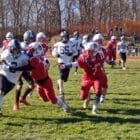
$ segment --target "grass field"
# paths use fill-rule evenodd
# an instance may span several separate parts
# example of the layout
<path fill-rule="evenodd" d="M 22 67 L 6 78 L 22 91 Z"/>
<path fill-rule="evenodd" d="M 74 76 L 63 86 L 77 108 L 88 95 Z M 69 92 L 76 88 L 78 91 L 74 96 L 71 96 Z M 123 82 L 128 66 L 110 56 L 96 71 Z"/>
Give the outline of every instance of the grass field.
<path fill-rule="evenodd" d="M 113 69 L 110 68 L 110 66 L 106 66 L 106 71 L 108 76 L 109 82 L 109 87 L 105 102 L 100 104 L 99 108 L 98 115 L 95 116 L 91 115 L 91 110 L 94 96 L 91 93 L 92 97 L 90 104 L 89 109 L 85 110 L 82 107 L 82 101 L 79 100 L 79 96 L 81 77 L 82 72 L 79 68 L 78 75 L 74 76 L 74 69 L 71 69 L 69 80 L 65 85 L 66 100 L 73 110 L 73 114 L 66 114 L 58 107 L 49 103 L 43 103 L 37 96 L 35 90 L 31 97 L 28 97 L 28 99 L 32 105 L 27 107 L 22 104 L 20 110 L 14 113 L 12 109 L 14 102 L 14 93 L 15 89 L 7 95 L 4 99 L 4 103 L 3 108 L 4 116 L 0 118 L 0 140 L 64 140 L 140 140 L 140 60 L 128 60 L 127 65 L 127 70 L 125 71 L 121 70 L 119 66 Z M 54 86 L 57 94 L 58 94 L 56 87 L 57 72 L 57 68 L 55 65 L 55 60 L 51 59 L 51 65 L 50 74 L 54 82 Z"/>

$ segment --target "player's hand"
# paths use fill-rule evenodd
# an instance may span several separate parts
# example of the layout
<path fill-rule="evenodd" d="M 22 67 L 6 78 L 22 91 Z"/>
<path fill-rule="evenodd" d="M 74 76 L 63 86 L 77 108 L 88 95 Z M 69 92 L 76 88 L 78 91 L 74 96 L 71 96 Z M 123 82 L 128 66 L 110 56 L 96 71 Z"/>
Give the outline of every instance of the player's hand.
<path fill-rule="evenodd" d="M 11 66 L 10 65 L 9 70 L 10 72 L 15 73 L 16 71 L 15 67 Z"/>
<path fill-rule="evenodd" d="M 48 59 L 45 59 L 45 62 L 47 66 L 48 71 L 50 67 L 50 63 Z"/>
<path fill-rule="evenodd" d="M 69 56 L 72 56 L 74 54 L 70 52 L 66 54 Z"/>
<path fill-rule="evenodd" d="M 56 56 L 57 57 L 59 57 L 57 58 L 61 57 L 58 53 Z"/>
<path fill-rule="evenodd" d="M 2 59 L 0 60 L 0 64 L 6 64 L 6 61 Z"/>
<path fill-rule="evenodd" d="M 59 69 L 65 69 L 66 65 L 65 67 L 65 64 L 61 64 L 59 67 L 61 68 Z"/>

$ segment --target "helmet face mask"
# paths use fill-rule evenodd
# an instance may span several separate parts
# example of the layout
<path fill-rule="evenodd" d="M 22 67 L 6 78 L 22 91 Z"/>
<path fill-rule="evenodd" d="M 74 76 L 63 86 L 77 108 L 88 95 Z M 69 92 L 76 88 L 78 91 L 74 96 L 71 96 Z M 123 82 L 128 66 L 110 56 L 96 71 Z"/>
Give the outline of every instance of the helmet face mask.
<path fill-rule="evenodd" d="M 93 48 L 92 44 L 93 45 L 92 43 L 87 43 L 85 46 L 85 51 L 86 53 L 90 58 L 93 57 L 94 52 Z"/>
<path fill-rule="evenodd" d="M 104 40 L 104 37 L 100 34 L 96 34 L 95 36 L 94 34 L 93 41 L 99 43 L 97 44 L 102 45 Z"/>
<path fill-rule="evenodd" d="M 27 42 L 28 43 L 34 42 L 35 40 L 35 33 L 33 31 L 29 30 L 25 32 L 23 36 L 23 40 Z"/>
<path fill-rule="evenodd" d="M 116 43 L 117 41 L 117 40 L 116 36 L 112 36 L 111 39 L 112 43 Z"/>
<path fill-rule="evenodd" d="M 20 53 L 20 50 L 19 50 L 15 48 L 14 48 L 10 50 L 10 52 L 14 58 L 15 58 L 19 57 Z"/>
<path fill-rule="evenodd" d="M 88 43 L 85 45 L 85 50 L 89 57 L 91 57 L 91 58 L 97 54 L 99 50 L 100 49 L 98 45 L 92 42 Z"/>
<path fill-rule="evenodd" d="M 37 33 L 36 37 L 36 41 L 41 42 L 42 42 L 46 41 L 46 37 L 45 33 L 41 32 Z"/>
<path fill-rule="evenodd" d="M 79 33 L 80 32 L 76 31 L 73 33 L 73 37 L 78 38 L 79 38 Z"/>
<path fill-rule="evenodd" d="M 10 41 L 8 45 L 9 50 L 12 56 L 15 58 L 19 57 L 21 53 L 21 48 L 20 43 L 16 40 L 14 39 Z"/>
<path fill-rule="evenodd" d="M 121 41 L 124 41 L 125 40 L 125 36 L 124 35 L 120 37 Z"/>
<path fill-rule="evenodd" d="M 9 31 L 6 35 L 6 39 L 9 41 L 10 41 L 14 38 L 12 33 L 10 32 Z"/>
<path fill-rule="evenodd" d="M 65 43 L 69 40 L 69 36 L 68 32 L 64 31 L 62 31 L 60 35 L 61 39 L 62 42 Z"/>
<path fill-rule="evenodd" d="M 38 42 L 34 42 L 30 44 L 29 47 L 29 48 L 27 52 L 29 55 L 29 56 L 33 57 L 31 56 L 35 57 L 44 55 L 44 51 L 40 43 Z"/>

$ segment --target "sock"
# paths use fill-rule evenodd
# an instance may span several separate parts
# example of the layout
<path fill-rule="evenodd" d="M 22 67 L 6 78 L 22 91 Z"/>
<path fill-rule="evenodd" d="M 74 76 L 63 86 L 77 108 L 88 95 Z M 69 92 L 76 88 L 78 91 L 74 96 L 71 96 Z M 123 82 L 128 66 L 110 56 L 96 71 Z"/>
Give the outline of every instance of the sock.
<path fill-rule="evenodd" d="M 28 94 L 34 89 L 27 87 L 24 93 L 23 98 L 25 99 Z"/>
<path fill-rule="evenodd" d="M 0 108 L 2 108 L 3 100 L 3 96 L 1 94 L 0 96 Z"/>
<path fill-rule="evenodd" d="M 96 96 L 94 100 L 93 109 L 93 111 L 96 111 L 97 110 L 100 99 L 100 96 Z"/>
<path fill-rule="evenodd" d="M 16 103 L 19 103 L 19 99 L 21 92 L 21 90 L 16 90 Z"/>
<path fill-rule="evenodd" d="M 57 96 L 56 99 L 57 97 L 57 104 L 62 108 L 65 110 L 69 107 L 63 102 L 61 98 Z"/>

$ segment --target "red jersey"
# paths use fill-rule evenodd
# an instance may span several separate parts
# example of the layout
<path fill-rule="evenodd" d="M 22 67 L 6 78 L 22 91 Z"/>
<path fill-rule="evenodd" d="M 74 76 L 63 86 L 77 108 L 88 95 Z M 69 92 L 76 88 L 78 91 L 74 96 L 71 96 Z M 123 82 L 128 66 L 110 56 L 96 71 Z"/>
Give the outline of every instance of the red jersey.
<path fill-rule="evenodd" d="M 115 50 L 116 48 L 117 42 L 116 41 L 112 41 L 112 40 L 108 42 L 107 47 L 109 50 Z"/>
<path fill-rule="evenodd" d="M 9 41 L 5 39 L 5 41 L 4 39 L 2 44 L 3 46 L 2 45 L 3 49 L 6 49 L 8 45 Z"/>
<path fill-rule="evenodd" d="M 109 55 L 109 60 L 112 61 L 112 60 L 115 61 L 116 59 L 116 43 L 118 42 L 114 41 L 111 40 L 111 42 L 110 40 L 107 46 L 107 48 Z"/>
<path fill-rule="evenodd" d="M 101 49 L 99 52 L 100 58 L 102 62 L 102 66 L 104 63 L 104 62 L 108 62 L 109 58 L 109 54 L 107 50 L 108 49 L 102 48 Z"/>
<path fill-rule="evenodd" d="M 48 45 L 45 43 L 41 43 L 41 44 L 43 48 L 45 54 L 48 50 Z"/>
<path fill-rule="evenodd" d="M 32 79 L 38 80 L 42 80 L 48 77 L 48 71 L 45 64 L 42 60 L 42 59 L 38 57 L 34 57 L 30 59 L 30 65 L 34 68 L 30 71 L 30 75 L 34 78 Z"/>
<path fill-rule="evenodd" d="M 89 58 L 89 56 L 85 53 L 84 53 L 79 56 L 77 61 L 79 66 L 84 70 L 83 77 L 85 79 L 89 79 L 93 80 L 97 78 L 98 78 L 98 77 L 102 71 L 102 63 L 101 63 L 102 61 L 99 55 L 98 54 L 94 57 L 93 58 Z"/>

